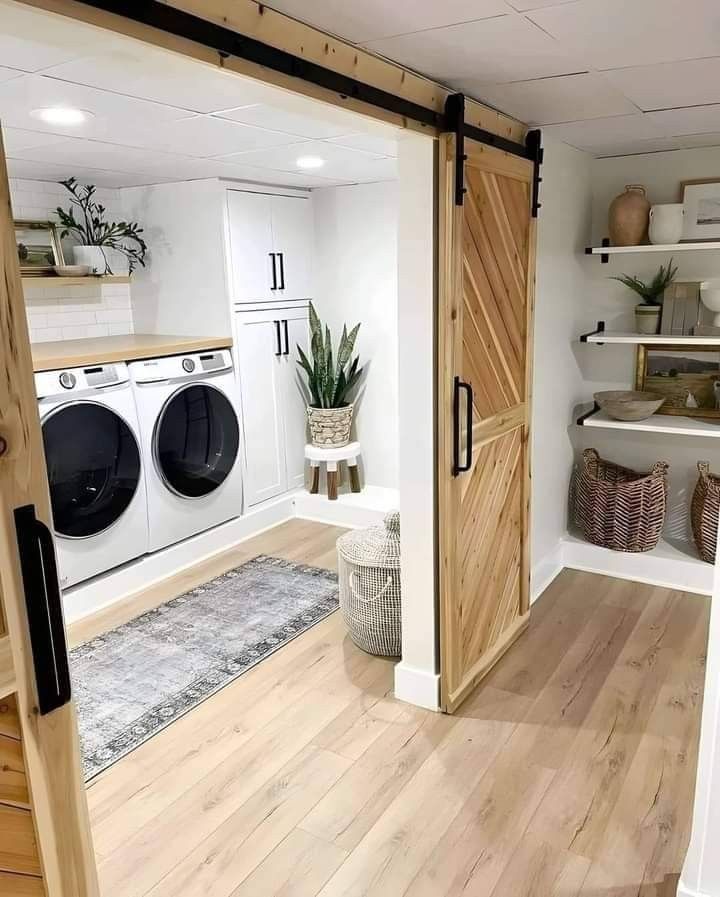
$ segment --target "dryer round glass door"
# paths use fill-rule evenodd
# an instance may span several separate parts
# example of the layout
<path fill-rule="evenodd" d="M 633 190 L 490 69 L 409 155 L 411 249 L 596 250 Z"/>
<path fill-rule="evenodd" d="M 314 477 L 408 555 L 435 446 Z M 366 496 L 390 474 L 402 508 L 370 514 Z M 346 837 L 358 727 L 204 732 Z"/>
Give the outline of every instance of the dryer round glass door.
<path fill-rule="evenodd" d="M 230 401 L 221 391 L 207 384 L 191 384 L 181 388 L 170 397 L 163 408 L 155 426 L 153 449 L 158 472 L 169 489 L 183 498 L 198 498 L 209 494 L 219 487 L 231 472 L 237 457 L 239 445 L 239 430 L 236 413 Z"/>
<path fill-rule="evenodd" d="M 140 452 L 134 433 L 119 415 L 107 407 L 90 402 L 77 402 L 60 406 L 43 420 L 42 428 L 55 532 L 63 537 L 86 538 L 102 532 L 118 521 L 131 502 L 140 482 L 141 472 Z"/>

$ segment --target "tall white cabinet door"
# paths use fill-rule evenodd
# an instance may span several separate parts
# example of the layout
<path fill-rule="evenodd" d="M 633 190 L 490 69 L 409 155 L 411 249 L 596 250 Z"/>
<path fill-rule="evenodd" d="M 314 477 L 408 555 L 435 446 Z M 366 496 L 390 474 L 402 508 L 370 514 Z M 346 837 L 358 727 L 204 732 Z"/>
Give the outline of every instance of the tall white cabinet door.
<path fill-rule="evenodd" d="M 230 257 L 232 301 L 237 302 L 270 300 L 279 296 L 279 272 L 273 251 L 271 195 L 227 190 L 229 251 Z"/>
<path fill-rule="evenodd" d="M 284 311 L 283 316 L 283 337 L 287 334 L 284 347 L 285 353 L 281 359 L 282 375 L 284 435 L 286 474 L 288 489 L 303 487 L 305 480 L 305 463 L 304 450 L 307 439 L 307 423 L 306 400 L 303 389 L 305 384 L 304 374 L 297 364 L 297 344 L 307 353 L 309 344 L 309 322 L 307 309 L 296 311 Z"/>
<path fill-rule="evenodd" d="M 237 313 L 235 319 L 236 361 L 239 375 L 245 447 L 245 481 L 244 485 L 245 505 L 251 506 L 282 493 L 287 490 L 285 460 L 285 430 L 282 410 L 284 395 L 283 381 L 284 373 L 281 365 L 283 348 L 280 321 L 253 319 L 252 315 Z"/>
<path fill-rule="evenodd" d="M 312 206 L 309 198 L 283 196 L 271 196 L 273 247 L 278 256 L 280 283 L 277 292 L 277 298 L 289 300 L 308 299 L 313 295 L 312 286 L 312 260 L 314 251 Z"/>

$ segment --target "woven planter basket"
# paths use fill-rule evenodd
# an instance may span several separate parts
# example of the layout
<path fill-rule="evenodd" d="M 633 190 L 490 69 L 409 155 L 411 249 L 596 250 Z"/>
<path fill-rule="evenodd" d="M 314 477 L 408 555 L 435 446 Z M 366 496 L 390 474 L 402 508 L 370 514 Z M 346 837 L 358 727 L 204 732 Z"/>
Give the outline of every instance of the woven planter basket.
<path fill-rule="evenodd" d="M 308 406 L 307 412 L 312 444 L 318 447 L 341 447 L 347 445 L 350 441 L 350 437 L 354 406 L 350 404 L 339 408 L 320 408 Z"/>
<path fill-rule="evenodd" d="M 694 539 L 700 555 L 702 559 L 711 564 L 715 564 L 718 521 L 720 506 L 720 476 L 711 473 L 708 462 L 698 462 L 699 477 L 693 495 L 691 506 L 691 520 Z"/>
<path fill-rule="evenodd" d="M 337 540 L 340 608 L 352 639 L 362 650 L 372 654 L 386 656 L 401 656 L 400 513 L 392 512 L 386 516 L 384 525 L 349 532 Z"/>
<path fill-rule="evenodd" d="M 583 451 L 583 460 L 576 473 L 574 488 L 574 511 L 575 521 L 589 542 L 618 551 L 631 552 L 645 552 L 657 546 L 663 527 L 666 513 L 668 463 L 658 461 L 649 473 L 640 473 L 602 459 L 594 448 Z"/>

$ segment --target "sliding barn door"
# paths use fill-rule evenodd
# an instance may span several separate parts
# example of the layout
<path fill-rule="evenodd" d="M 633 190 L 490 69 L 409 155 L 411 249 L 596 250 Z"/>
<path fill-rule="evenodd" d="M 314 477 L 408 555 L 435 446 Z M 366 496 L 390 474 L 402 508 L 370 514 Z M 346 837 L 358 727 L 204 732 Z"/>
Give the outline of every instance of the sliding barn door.
<path fill-rule="evenodd" d="M 63 622 L 51 532 L 49 498 L 18 259 L 14 235 L 4 151 L 0 142 L 0 896 L 14 897 L 97 897 L 98 889 L 81 768 L 75 711 L 71 700 Z"/>
<path fill-rule="evenodd" d="M 456 204 L 455 137 L 443 137 L 441 160 L 439 355 L 439 481 L 441 686 L 443 709 L 452 712 L 524 629 L 529 619 L 529 423 L 535 227 L 531 216 L 532 162 L 470 141 L 465 142 L 464 204 Z"/>

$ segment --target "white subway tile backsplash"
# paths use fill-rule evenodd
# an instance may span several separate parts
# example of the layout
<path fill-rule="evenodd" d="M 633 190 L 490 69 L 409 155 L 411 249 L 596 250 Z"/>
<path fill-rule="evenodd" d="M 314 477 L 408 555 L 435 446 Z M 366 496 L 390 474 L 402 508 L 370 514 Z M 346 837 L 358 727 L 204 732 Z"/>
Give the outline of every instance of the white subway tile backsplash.
<path fill-rule="evenodd" d="M 59 278 L 24 287 L 25 301 L 31 341 L 38 342 L 134 333 L 130 288 L 129 284 L 66 285 Z M 11 201 L 15 218 L 35 220 L 57 220 L 56 209 L 58 205 L 64 208 L 69 205 L 69 194 L 62 185 L 56 183 L 10 178 Z M 96 199 L 105 206 L 110 217 L 121 218 L 123 214 L 119 191 L 99 188 Z"/>

